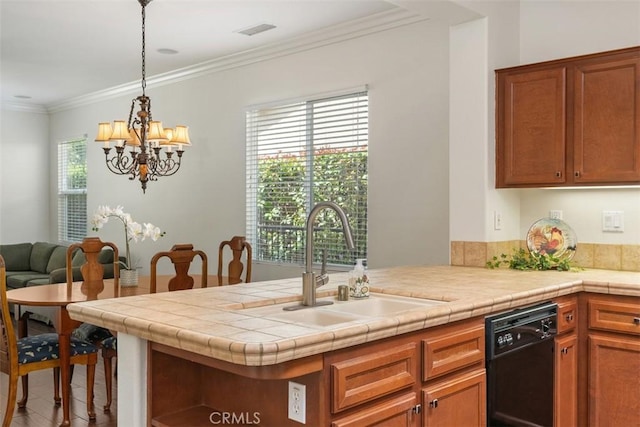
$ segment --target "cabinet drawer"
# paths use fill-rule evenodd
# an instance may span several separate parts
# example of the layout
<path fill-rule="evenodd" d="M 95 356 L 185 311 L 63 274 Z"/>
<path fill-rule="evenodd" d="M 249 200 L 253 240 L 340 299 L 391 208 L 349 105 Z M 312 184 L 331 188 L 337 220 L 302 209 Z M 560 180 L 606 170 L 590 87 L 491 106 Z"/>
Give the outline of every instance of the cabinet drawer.
<path fill-rule="evenodd" d="M 463 329 L 457 333 L 455 330 L 444 332 L 422 340 L 423 360 L 423 381 L 427 381 L 440 376 L 474 365 L 483 366 L 485 354 L 485 347 L 484 326 L 477 326 L 471 328 Z"/>
<path fill-rule="evenodd" d="M 332 412 L 335 413 L 343 410 L 375 399 L 413 385 L 417 382 L 417 345 L 414 341 L 388 349 L 382 350 L 345 360 L 335 362 L 330 364 L 331 376 Z"/>
<path fill-rule="evenodd" d="M 578 312 L 577 308 L 578 306 L 576 297 L 572 299 L 560 302 L 558 302 L 557 329 L 557 333 L 560 334 L 571 331 L 575 329 L 577 324 L 577 316 Z"/>
<path fill-rule="evenodd" d="M 640 303 L 631 303 L 599 300 L 594 298 L 589 301 L 589 328 L 615 332 L 629 333 L 640 335 Z"/>
<path fill-rule="evenodd" d="M 414 426 L 418 417 L 414 413 L 414 409 L 417 403 L 417 396 L 415 392 L 411 392 L 364 409 L 354 414 L 339 419 L 332 422 L 331 427 L 354 427 L 377 426 L 381 425 L 388 426 Z"/>

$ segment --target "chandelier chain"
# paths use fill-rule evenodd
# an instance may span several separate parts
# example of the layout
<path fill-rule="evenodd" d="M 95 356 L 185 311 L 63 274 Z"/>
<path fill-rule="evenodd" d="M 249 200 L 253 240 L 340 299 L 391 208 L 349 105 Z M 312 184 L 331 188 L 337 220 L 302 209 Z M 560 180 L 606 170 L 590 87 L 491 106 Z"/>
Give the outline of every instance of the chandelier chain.
<path fill-rule="evenodd" d="M 146 11 L 145 13 L 146 8 L 144 3 L 140 3 L 142 4 L 142 44 L 142 95 L 145 96 L 146 82 L 146 67 L 145 54 L 146 50 L 145 33 L 146 23 L 145 25 L 146 17 Z"/>

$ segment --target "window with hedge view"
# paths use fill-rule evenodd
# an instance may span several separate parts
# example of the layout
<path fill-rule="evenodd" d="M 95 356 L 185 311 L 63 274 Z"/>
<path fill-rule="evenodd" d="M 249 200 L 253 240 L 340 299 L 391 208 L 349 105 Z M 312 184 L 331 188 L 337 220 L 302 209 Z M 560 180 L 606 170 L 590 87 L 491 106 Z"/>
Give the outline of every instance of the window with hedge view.
<path fill-rule="evenodd" d="M 328 264 L 352 266 L 357 258 L 367 258 L 367 212 L 368 92 L 358 92 L 345 95 L 253 109 L 246 113 L 247 148 L 246 156 L 247 166 L 247 239 L 252 244 L 254 260 L 282 263 L 305 264 L 305 231 L 308 214 L 314 205 L 323 201 L 333 201 L 345 210 L 354 236 L 356 251 L 347 250 L 340 220 L 331 208 L 321 211 L 314 222 L 314 262 L 320 262 L 324 248 Z"/>
<path fill-rule="evenodd" d="M 80 242 L 87 235 L 87 187 L 86 138 L 82 138 L 63 142 L 58 145 L 58 240 L 62 242 Z"/>

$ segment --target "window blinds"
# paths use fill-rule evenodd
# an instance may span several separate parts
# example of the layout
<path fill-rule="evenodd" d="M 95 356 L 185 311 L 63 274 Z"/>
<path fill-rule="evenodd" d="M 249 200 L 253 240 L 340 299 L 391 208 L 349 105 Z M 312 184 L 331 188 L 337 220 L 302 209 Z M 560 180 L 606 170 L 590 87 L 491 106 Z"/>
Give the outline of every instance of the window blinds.
<path fill-rule="evenodd" d="M 255 109 L 247 112 L 247 235 L 254 249 L 255 260 L 304 264 L 305 226 L 308 213 L 315 204 L 322 201 L 334 201 L 346 211 L 356 242 L 357 250 L 354 254 L 346 249 L 341 223 L 333 211 L 327 210 L 319 215 L 314 226 L 315 261 L 320 261 L 322 249 L 326 250 L 328 262 L 334 264 L 352 265 L 355 258 L 366 258 L 367 244 L 367 167 L 368 145 L 368 92 L 358 93 Z"/>
<path fill-rule="evenodd" d="M 87 235 L 87 208 L 86 204 L 87 194 L 86 171 L 86 138 L 63 142 L 58 145 L 58 240 L 62 242 L 79 242 Z"/>

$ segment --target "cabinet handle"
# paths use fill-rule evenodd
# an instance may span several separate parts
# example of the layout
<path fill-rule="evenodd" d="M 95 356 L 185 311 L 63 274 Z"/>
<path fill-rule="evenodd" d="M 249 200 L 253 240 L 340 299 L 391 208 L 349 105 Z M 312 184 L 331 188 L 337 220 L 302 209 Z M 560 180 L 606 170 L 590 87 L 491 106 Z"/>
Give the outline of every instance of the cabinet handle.
<path fill-rule="evenodd" d="M 640 325 L 640 317 L 636 317 L 633 319 L 633 323 L 636 325 Z"/>
<path fill-rule="evenodd" d="M 580 177 L 580 171 L 576 171 L 575 170 L 574 175 L 576 178 Z"/>
<path fill-rule="evenodd" d="M 561 349 L 561 353 L 566 355 L 567 354 L 568 354 L 569 349 L 566 347 L 565 347 Z"/>
<path fill-rule="evenodd" d="M 566 315 L 565 318 L 567 322 L 571 322 L 573 319 L 573 315 L 574 314 L 570 313 Z"/>
<path fill-rule="evenodd" d="M 438 406 L 438 399 L 433 399 L 435 400 L 432 400 L 429 404 L 431 408 L 437 408 Z"/>
<path fill-rule="evenodd" d="M 562 177 L 562 173 L 561 171 L 557 171 L 555 175 L 557 178 L 561 178 Z"/>
<path fill-rule="evenodd" d="M 421 406 L 422 405 L 418 404 L 417 405 L 413 407 L 413 413 L 418 414 L 422 413 L 421 412 Z"/>

